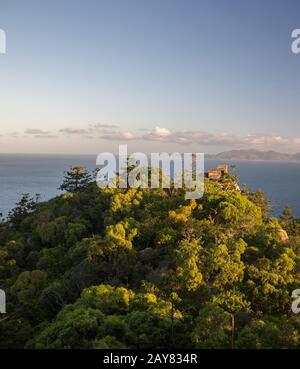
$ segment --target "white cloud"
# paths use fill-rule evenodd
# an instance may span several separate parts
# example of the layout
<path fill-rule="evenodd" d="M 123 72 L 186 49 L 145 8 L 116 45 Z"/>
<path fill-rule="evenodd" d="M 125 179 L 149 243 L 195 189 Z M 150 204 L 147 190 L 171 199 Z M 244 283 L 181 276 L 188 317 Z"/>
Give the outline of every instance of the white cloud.
<path fill-rule="evenodd" d="M 183 147 L 191 145 L 198 146 L 208 146 L 221 147 L 226 149 L 239 148 L 276 149 L 280 147 L 289 150 L 300 150 L 300 137 L 289 138 L 276 134 L 262 134 L 258 133 L 240 134 L 234 134 L 226 132 L 216 133 L 198 130 L 171 130 L 167 128 L 157 126 L 151 130 L 137 129 L 133 132 L 121 129 L 116 125 L 100 123 L 81 128 L 73 127 L 63 128 L 55 132 L 45 131 L 41 129 L 29 128 L 25 131 L 25 137 L 46 138 L 51 138 L 62 137 L 68 135 L 87 139 L 98 139 L 116 141 L 131 141 L 136 140 L 143 141 L 150 141 L 162 143 L 178 144 Z M 11 137 L 21 137 L 19 133 L 7 133 Z"/>
<path fill-rule="evenodd" d="M 153 130 L 145 134 L 144 134 L 142 138 L 146 140 L 156 140 L 163 141 L 165 140 L 169 138 L 167 137 L 172 137 L 172 133 L 169 129 L 161 127 L 155 127 Z"/>
<path fill-rule="evenodd" d="M 117 131 L 116 132 L 103 134 L 100 138 L 108 140 L 118 140 L 125 141 L 137 139 L 136 138 L 131 132 L 127 132 Z"/>
<path fill-rule="evenodd" d="M 155 127 L 155 128 L 152 132 L 151 134 L 154 136 L 161 137 L 166 137 L 171 135 L 171 131 L 169 129 L 160 127 Z"/>

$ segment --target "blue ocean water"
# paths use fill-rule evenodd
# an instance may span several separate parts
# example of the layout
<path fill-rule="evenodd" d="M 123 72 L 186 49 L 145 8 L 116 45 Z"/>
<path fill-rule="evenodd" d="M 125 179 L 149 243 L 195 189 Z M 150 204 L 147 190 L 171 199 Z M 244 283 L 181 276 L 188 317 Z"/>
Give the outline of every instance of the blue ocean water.
<path fill-rule="evenodd" d="M 279 215 L 285 206 L 289 204 L 295 216 L 300 217 L 300 162 L 259 161 L 228 161 L 206 161 L 205 167 L 213 167 L 217 164 L 222 163 L 227 163 L 229 166 L 233 164 L 237 165 L 237 171 L 240 186 L 246 185 L 248 187 L 252 190 L 261 190 L 264 192 L 267 199 L 271 200 L 272 204 L 273 215 Z"/>
<path fill-rule="evenodd" d="M 75 165 L 82 165 L 93 171 L 96 165 L 96 156 L 92 155 L 22 155 L 0 154 L 0 212 L 5 216 L 20 198 L 21 193 L 40 194 L 42 200 L 47 200 L 55 196 L 61 192 L 57 189 L 62 181 L 64 171 Z M 290 205 L 295 215 L 300 216 L 300 163 L 294 162 L 263 162 L 241 161 L 219 161 L 209 160 L 205 162 L 205 168 L 212 167 L 219 163 L 236 164 L 241 186 L 245 184 L 253 190 L 260 189 L 264 191 L 268 199 L 272 200 L 272 206 L 274 214 L 279 215 L 286 204 Z"/>
<path fill-rule="evenodd" d="M 90 156 L 56 155 L 36 155 L 0 154 L 0 212 L 5 217 L 11 209 L 20 198 L 23 193 L 30 193 L 31 195 L 40 194 L 42 201 L 47 200 L 62 192 L 57 189 L 62 182 L 64 171 L 75 165 L 81 165 L 93 170 L 96 166 L 96 156 Z"/>

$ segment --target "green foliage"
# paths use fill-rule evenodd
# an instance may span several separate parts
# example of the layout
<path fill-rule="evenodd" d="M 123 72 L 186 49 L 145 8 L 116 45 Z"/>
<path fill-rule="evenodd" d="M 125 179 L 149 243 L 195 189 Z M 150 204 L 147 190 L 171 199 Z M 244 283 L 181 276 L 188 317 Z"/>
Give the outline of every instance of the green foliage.
<path fill-rule="evenodd" d="M 0 322 L 0 347 L 21 348 L 264 348 L 300 348 L 300 329 L 299 316 L 291 316 L 291 292 L 300 286 L 300 223 L 287 208 L 279 219 L 269 217 L 268 203 L 261 192 L 240 191 L 233 176 L 224 176 L 219 183 L 206 181 L 203 199 L 185 201 L 183 189 L 98 189 L 85 168 L 76 167 L 67 172 L 61 189 L 67 192 L 45 203 L 39 203 L 25 194 L 0 229 L 0 285 L 7 293 L 7 313 Z"/>
<path fill-rule="evenodd" d="M 30 347 L 43 348 L 47 347 L 54 348 L 87 348 L 92 347 L 105 348 L 109 342 L 116 348 L 123 347 L 134 347 L 145 348 L 154 345 L 162 347 L 170 337 L 171 320 L 169 316 L 171 309 L 171 304 L 148 294 L 136 294 L 132 291 L 122 287 L 114 288 L 108 285 L 92 286 L 83 291 L 81 296 L 74 304 L 66 306 L 57 316 L 55 320 L 34 339 L 30 343 Z M 175 319 L 180 319 L 181 315 L 175 311 L 174 315 Z"/>
<path fill-rule="evenodd" d="M 199 267 L 200 264 L 199 259 L 199 255 L 203 249 L 196 240 L 189 242 L 187 240 L 183 240 L 175 251 L 176 263 L 177 265 L 176 270 L 176 274 L 179 283 L 183 285 L 183 288 L 189 291 L 194 291 L 198 289 L 202 283 L 203 277 Z"/>
<path fill-rule="evenodd" d="M 230 348 L 230 333 L 231 331 L 230 314 L 226 312 L 219 307 L 211 304 L 200 310 L 198 317 L 195 320 L 195 327 L 192 333 L 192 341 L 196 348 Z"/>
<path fill-rule="evenodd" d="M 299 348 L 300 330 L 300 321 L 299 317 L 293 317 L 289 319 L 283 317 L 281 318 L 267 318 L 263 320 L 253 320 L 240 331 L 236 344 L 238 348 L 243 348 L 245 347 L 253 349 L 294 349 Z"/>
<path fill-rule="evenodd" d="M 31 196 L 27 193 L 23 193 L 18 203 L 17 201 L 16 207 L 9 212 L 8 217 L 8 221 L 16 228 L 18 228 L 23 220 L 27 217 L 26 216 L 35 210 L 37 206 L 40 196 L 37 194 L 35 198 L 29 197 Z"/>
<path fill-rule="evenodd" d="M 75 166 L 65 173 L 64 181 L 63 182 L 59 189 L 70 193 L 79 191 L 83 191 L 91 181 L 92 180 L 92 176 L 91 175 L 86 168 L 79 166 Z"/>
<path fill-rule="evenodd" d="M 67 306 L 62 312 L 58 314 L 56 321 L 44 329 L 35 341 L 31 341 L 28 346 L 38 348 L 92 348 L 93 344 L 93 338 L 97 336 L 102 329 L 104 318 L 103 314 L 99 311 L 95 309 L 85 308 L 83 307 L 75 309 L 71 306 Z"/>
<path fill-rule="evenodd" d="M 39 298 L 43 290 L 46 286 L 47 282 L 47 276 L 46 272 L 38 270 L 32 271 L 25 271 L 19 274 L 17 279 L 11 288 L 11 293 L 16 297 L 17 301 L 17 306 L 21 308 L 24 312 L 24 316 L 28 317 L 33 321 L 38 321 L 39 319 L 44 317 L 44 312 L 39 302 Z"/>

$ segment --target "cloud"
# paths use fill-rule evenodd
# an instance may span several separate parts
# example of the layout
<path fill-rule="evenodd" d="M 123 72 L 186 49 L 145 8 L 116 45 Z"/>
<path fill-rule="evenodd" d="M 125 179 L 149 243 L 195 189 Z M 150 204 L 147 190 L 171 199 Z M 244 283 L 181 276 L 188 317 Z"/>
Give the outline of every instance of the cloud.
<path fill-rule="evenodd" d="M 164 140 L 171 136 L 172 136 L 172 134 L 170 130 L 166 128 L 159 127 L 155 127 L 151 132 L 147 133 L 143 136 L 144 139 L 149 140 Z"/>
<path fill-rule="evenodd" d="M 41 129 L 35 129 L 29 128 L 27 129 L 26 129 L 24 133 L 30 135 L 46 135 L 50 133 L 47 131 L 45 131 Z"/>
<path fill-rule="evenodd" d="M 61 128 L 59 132 L 63 134 L 77 135 L 81 135 L 88 134 L 90 132 L 89 129 L 85 129 L 71 128 L 63 128 L 62 130 Z"/>
<path fill-rule="evenodd" d="M 135 135 L 128 131 L 123 131 L 119 129 L 117 125 L 105 124 L 94 124 L 96 125 L 91 125 L 87 128 L 64 128 L 59 131 L 61 134 L 74 135 L 78 135 L 85 138 L 91 139 L 95 138 L 107 140 L 119 140 L 126 141 L 135 139 Z"/>
<path fill-rule="evenodd" d="M 168 128 L 157 126 L 150 130 L 146 130 L 142 128 L 131 131 L 120 129 L 117 125 L 109 124 L 101 124 L 99 123 L 80 128 L 69 127 L 60 129 L 56 132 L 50 132 L 39 129 L 29 128 L 25 130 L 26 137 L 32 136 L 37 139 L 41 138 L 53 138 L 62 137 L 66 135 L 79 137 L 85 139 L 99 139 L 111 141 L 132 141 L 136 140 L 143 141 L 150 141 L 162 143 L 172 143 L 188 147 L 189 145 L 204 146 L 219 146 L 223 148 L 247 148 L 270 149 L 275 149 L 279 147 L 284 147 L 290 149 L 300 149 L 300 137 L 289 138 L 276 134 L 248 133 L 250 134 L 236 134 L 225 132 L 216 133 L 198 130 L 172 130 Z M 11 137 L 23 137 L 17 132 L 8 134 Z"/>
<path fill-rule="evenodd" d="M 98 138 L 109 140 L 114 140 L 127 141 L 136 139 L 136 137 L 133 133 L 129 132 L 115 131 L 117 132 L 103 134 Z"/>
<path fill-rule="evenodd" d="M 34 138 L 39 139 L 51 139 L 58 138 L 58 136 L 56 135 L 46 134 L 48 135 L 42 134 L 44 135 L 35 135 Z"/>
<path fill-rule="evenodd" d="M 120 131 L 118 126 L 117 125 L 101 124 L 97 124 L 95 125 L 91 125 L 89 129 L 90 133 L 99 134 L 115 134 L 115 133 Z"/>
<path fill-rule="evenodd" d="M 17 138 L 22 137 L 20 133 L 18 132 L 11 132 L 13 133 L 9 133 L 8 136 L 12 138 Z"/>
<path fill-rule="evenodd" d="M 58 131 L 63 134 L 70 135 L 85 135 L 90 136 L 94 134 L 95 135 L 105 133 L 109 134 L 111 133 L 115 133 L 118 128 L 118 126 L 117 125 L 103 124 L 94 124 L 96 125 L 91 125 L 87 128 L 74 128 L 70 127 L 61 129 Z"/>
<path fill-rule="evenodd" d="M 93 127 L 98 128 L 112 128 L 116 129 L 120 127 L 118 125 L 106 124 L 102 124 L 98 123 L 98 124 L 93 125 Z"/>
<path fill-rule="evenodd" d="M 299 145 L 300 145 L 300 138 L 293 138 L 293 143 Z"/>
<path fill-rule="evenodd" d="M 175 143 L 186 145 L 192 144 L 205 145 L 216 145 L 239 146 L 259 146 L 282 145 L 288 145 L 291 140 L 282 137 L 278 135 L 273 135 L 251 134 L 241 135 L 226 133 L 213 133 L 202 131 L 193 131 L 189 130 L 175 131 L 171 132 L 169 129 L 157 127 L 155 129 L 145 134 L 142 138 L 146 140 Z"/>

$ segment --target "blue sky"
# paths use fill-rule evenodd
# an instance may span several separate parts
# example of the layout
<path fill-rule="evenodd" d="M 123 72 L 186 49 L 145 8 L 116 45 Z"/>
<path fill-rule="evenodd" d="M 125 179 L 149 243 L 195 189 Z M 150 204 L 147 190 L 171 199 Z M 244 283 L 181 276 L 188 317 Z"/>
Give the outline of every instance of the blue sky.
<path fill-rule="evenodd" d="M 0 57 L 0 152 L 44 152 L 95 153 L 105 150 L 114 151 L 118 143 L 128 143 L 130 150 L 140 150 L 217 152 L 233 148 L 274 149 L 287 152 L 300 151 L 299 101 L 300 97 L 300 56 L 291 52 L 291 32 L 300 26 L 300 2 L 296 0 L 121 0 L 26 0 L 0 0 L 0 28 L 6 31 L 8 52 Z"/>

